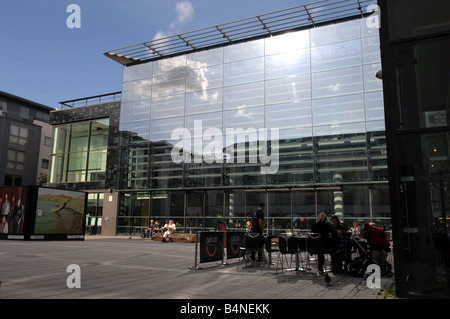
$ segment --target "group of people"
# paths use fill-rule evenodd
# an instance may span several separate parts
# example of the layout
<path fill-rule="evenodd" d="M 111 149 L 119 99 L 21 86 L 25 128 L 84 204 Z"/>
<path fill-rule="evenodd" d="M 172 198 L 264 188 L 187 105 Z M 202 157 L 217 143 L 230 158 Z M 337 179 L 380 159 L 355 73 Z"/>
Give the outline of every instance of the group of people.
<path fill-rule="evenodd" d="M 342 254 L 345 247 L 339 247 L 345 242 L 345 238 L 348 233 L 348 229 L 345 224 L 341 223 L 337 215 L 333 215 L 331 218 L 331 223 L 332 224 L 328 223 L 328 219 L 326 214 L 322 212 L 319 215 L 315 224 L 312 225 L 311 232 L 314 233 L 319 233 L 325 242 L 325 250 L 331 255 L 332 271 L 335 272 L 343 272 L 343 267 L 344 259 Z M 324 254 L 318 254 L 318 263 L 319 273 L 323 273 L 324 258 Z"/>
<path fill-rule="evenodd" d="M 176 226 L 173 220 L 171 220 L 167 221 L 163 227 L 160 226 L 160 222 L 158 221 L 151 220 L 148 228 L 146 233 L 146 237 L 148 238 L 152 238 L 153 234 L 157 233 L 158 232 L 163 232 L 163 235 L 162 242 L 171 242 L 172 240 L 170 236 L 172 233 L 176 231 Z"/>
<path fill-rule="evenodd" d="M 331 223 L 328 222 L 327 214 L 321 212 L 311 229 L 311 233 L 319 233 L 325 240 L 326 251 L 330 253 L 331 257 L 332 267 L 332 272 L 340 272 L 344 270 L 345 254 L 343 250 L 347 248 L 342 246 L 345 242 L 346 238 L 350 233 L 346 225 L 340 222 L 339 218 L 336 214 L 331 217 Z M 265 204 L 261 202 L 253 213 L 251 220 L 247 222 L 245 231 L 259 233 L 261 236 L 264 232 L 264 211 Z M 358 222 L 355 221 L 350 231 L 352 236 L 361 236 L 361 230 Z M 318 254 L 318 264 L 319 272 L 323 274 L 323 267 L 325 258 L 323 254 Z M 258 261 L 262 261 L 263 255 L 262 248 L 258 252 Z M 253 251 L 250 256 L 252 260 L 255 260 L 255 251 Z M 263 241 L 260 246 L 263 247 Z"/>
<path fill-rule="evenodd" d="M 8 194 L 6 192 L 0 199 L 0 212 L 1 218 L 0 229 L 0 233 L 7 234 L 18 234 L 22 232 L 23 219 L 24 215 L 24 205 L 22 205 L 20 197 L 16 199 L 13 195 L 10 201 Z"/>

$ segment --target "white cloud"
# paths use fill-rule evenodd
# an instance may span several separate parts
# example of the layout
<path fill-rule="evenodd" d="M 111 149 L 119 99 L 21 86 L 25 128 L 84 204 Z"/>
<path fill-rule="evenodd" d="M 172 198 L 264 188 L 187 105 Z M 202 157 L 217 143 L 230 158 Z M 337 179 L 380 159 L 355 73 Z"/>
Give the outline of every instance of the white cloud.
<path fill-rule="evenodd" d="M 171 29 L 175 29 L 179 25 L 181 25 L 192 21 L 194 16 L 194 9 L 192 5 L 189 1 L 181 1 L 183 2 L 179 2 L 176 4 L 175 11 L 176 11 L 178 16 L 176 21 L 171 23 Z"/>
<path fill-rule="evenodd" d="M 176 14 L 177 12 L 177 17 L 175 21 L 171 22 L 169 25 L 170 30 L 166 31 L 160 31 L 162 30 L 157 31 L 153 39 L 154 40 L 170 36 L 180 32 L 180 27 L 187 23 L 192 22 L 194 15 L 194 9 L 190 1 L 181 1 L 176 3 L 175 10 Z"/>

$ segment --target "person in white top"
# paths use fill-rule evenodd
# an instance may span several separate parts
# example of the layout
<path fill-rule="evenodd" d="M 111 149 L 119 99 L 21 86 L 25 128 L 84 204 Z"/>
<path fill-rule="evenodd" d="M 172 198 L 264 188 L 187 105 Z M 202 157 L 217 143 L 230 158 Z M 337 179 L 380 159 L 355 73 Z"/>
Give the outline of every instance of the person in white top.
<path fill-rule="evenodd" d="M 163 237 L 162 242 L 171 241 L 170 236 L 176 229 L 176 227 L 173 221 L 174 220 L 169 220 L 169 222 L 164 225 L 164 233 Z"/>

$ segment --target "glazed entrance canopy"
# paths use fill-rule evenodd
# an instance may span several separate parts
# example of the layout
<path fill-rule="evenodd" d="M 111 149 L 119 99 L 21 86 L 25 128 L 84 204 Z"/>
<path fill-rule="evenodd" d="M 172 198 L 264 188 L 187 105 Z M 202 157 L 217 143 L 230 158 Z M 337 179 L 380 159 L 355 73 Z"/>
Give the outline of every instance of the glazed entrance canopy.
<path fill-rule="evenodd" d="M 373 13 L 377 0 L 325 0 L 299 6 L 253 17 L 197 30 L 167 37 L 160 38 L 103 53 L 108 57 L 123 65 L 131 65 L 192 52 L 196 52 L 204 49 L 243 42 L 251 39 L 268 37 L 290 31 L 314 27 L 335 21 L 361 17 Z"/>

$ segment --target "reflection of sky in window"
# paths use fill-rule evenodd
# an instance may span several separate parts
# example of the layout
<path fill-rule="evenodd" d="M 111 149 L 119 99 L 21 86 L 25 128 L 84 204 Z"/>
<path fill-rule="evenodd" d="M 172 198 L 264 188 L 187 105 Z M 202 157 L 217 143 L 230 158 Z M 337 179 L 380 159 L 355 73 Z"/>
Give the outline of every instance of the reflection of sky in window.
<path fill-rule="evenodd" d="M 285 130 L 284 136 L 292 136 L 288 131 L 297 132 L 303 136 L 315 125 L 314 133 L 337 132 L 341 127 L 343 131 L 365 127 L 365 120 L 375 124 L 369 127 L 381 127 L 374 122 L 383 120 L 382 84 L 374 75 L 380 69 L 379 36 L 364 29 L 364 20 L 356 20 L 290 33 L 263 39 L 202 51 L 125 68 L 122 101 L 124 108 L 132 106 L 126 101 L 149 100 L 135 111 L 142 112 L 131 117 L 124 114 L 127 120 L 120 123 L 134 122 L 140 117 L 149 120 L 145 107 L 151 108 L 151 121 L 186 116 L 181 128 L 196 119 L 204 120 L 208 127 L 220 119 L 223 128 L 230 127 L 270 127 Z M 153 127 L 154 136 L 164 136 L 163 132 L 157 134 L 157 128 Z M 364 125 L 353 125 L 356 121 Z"/>

